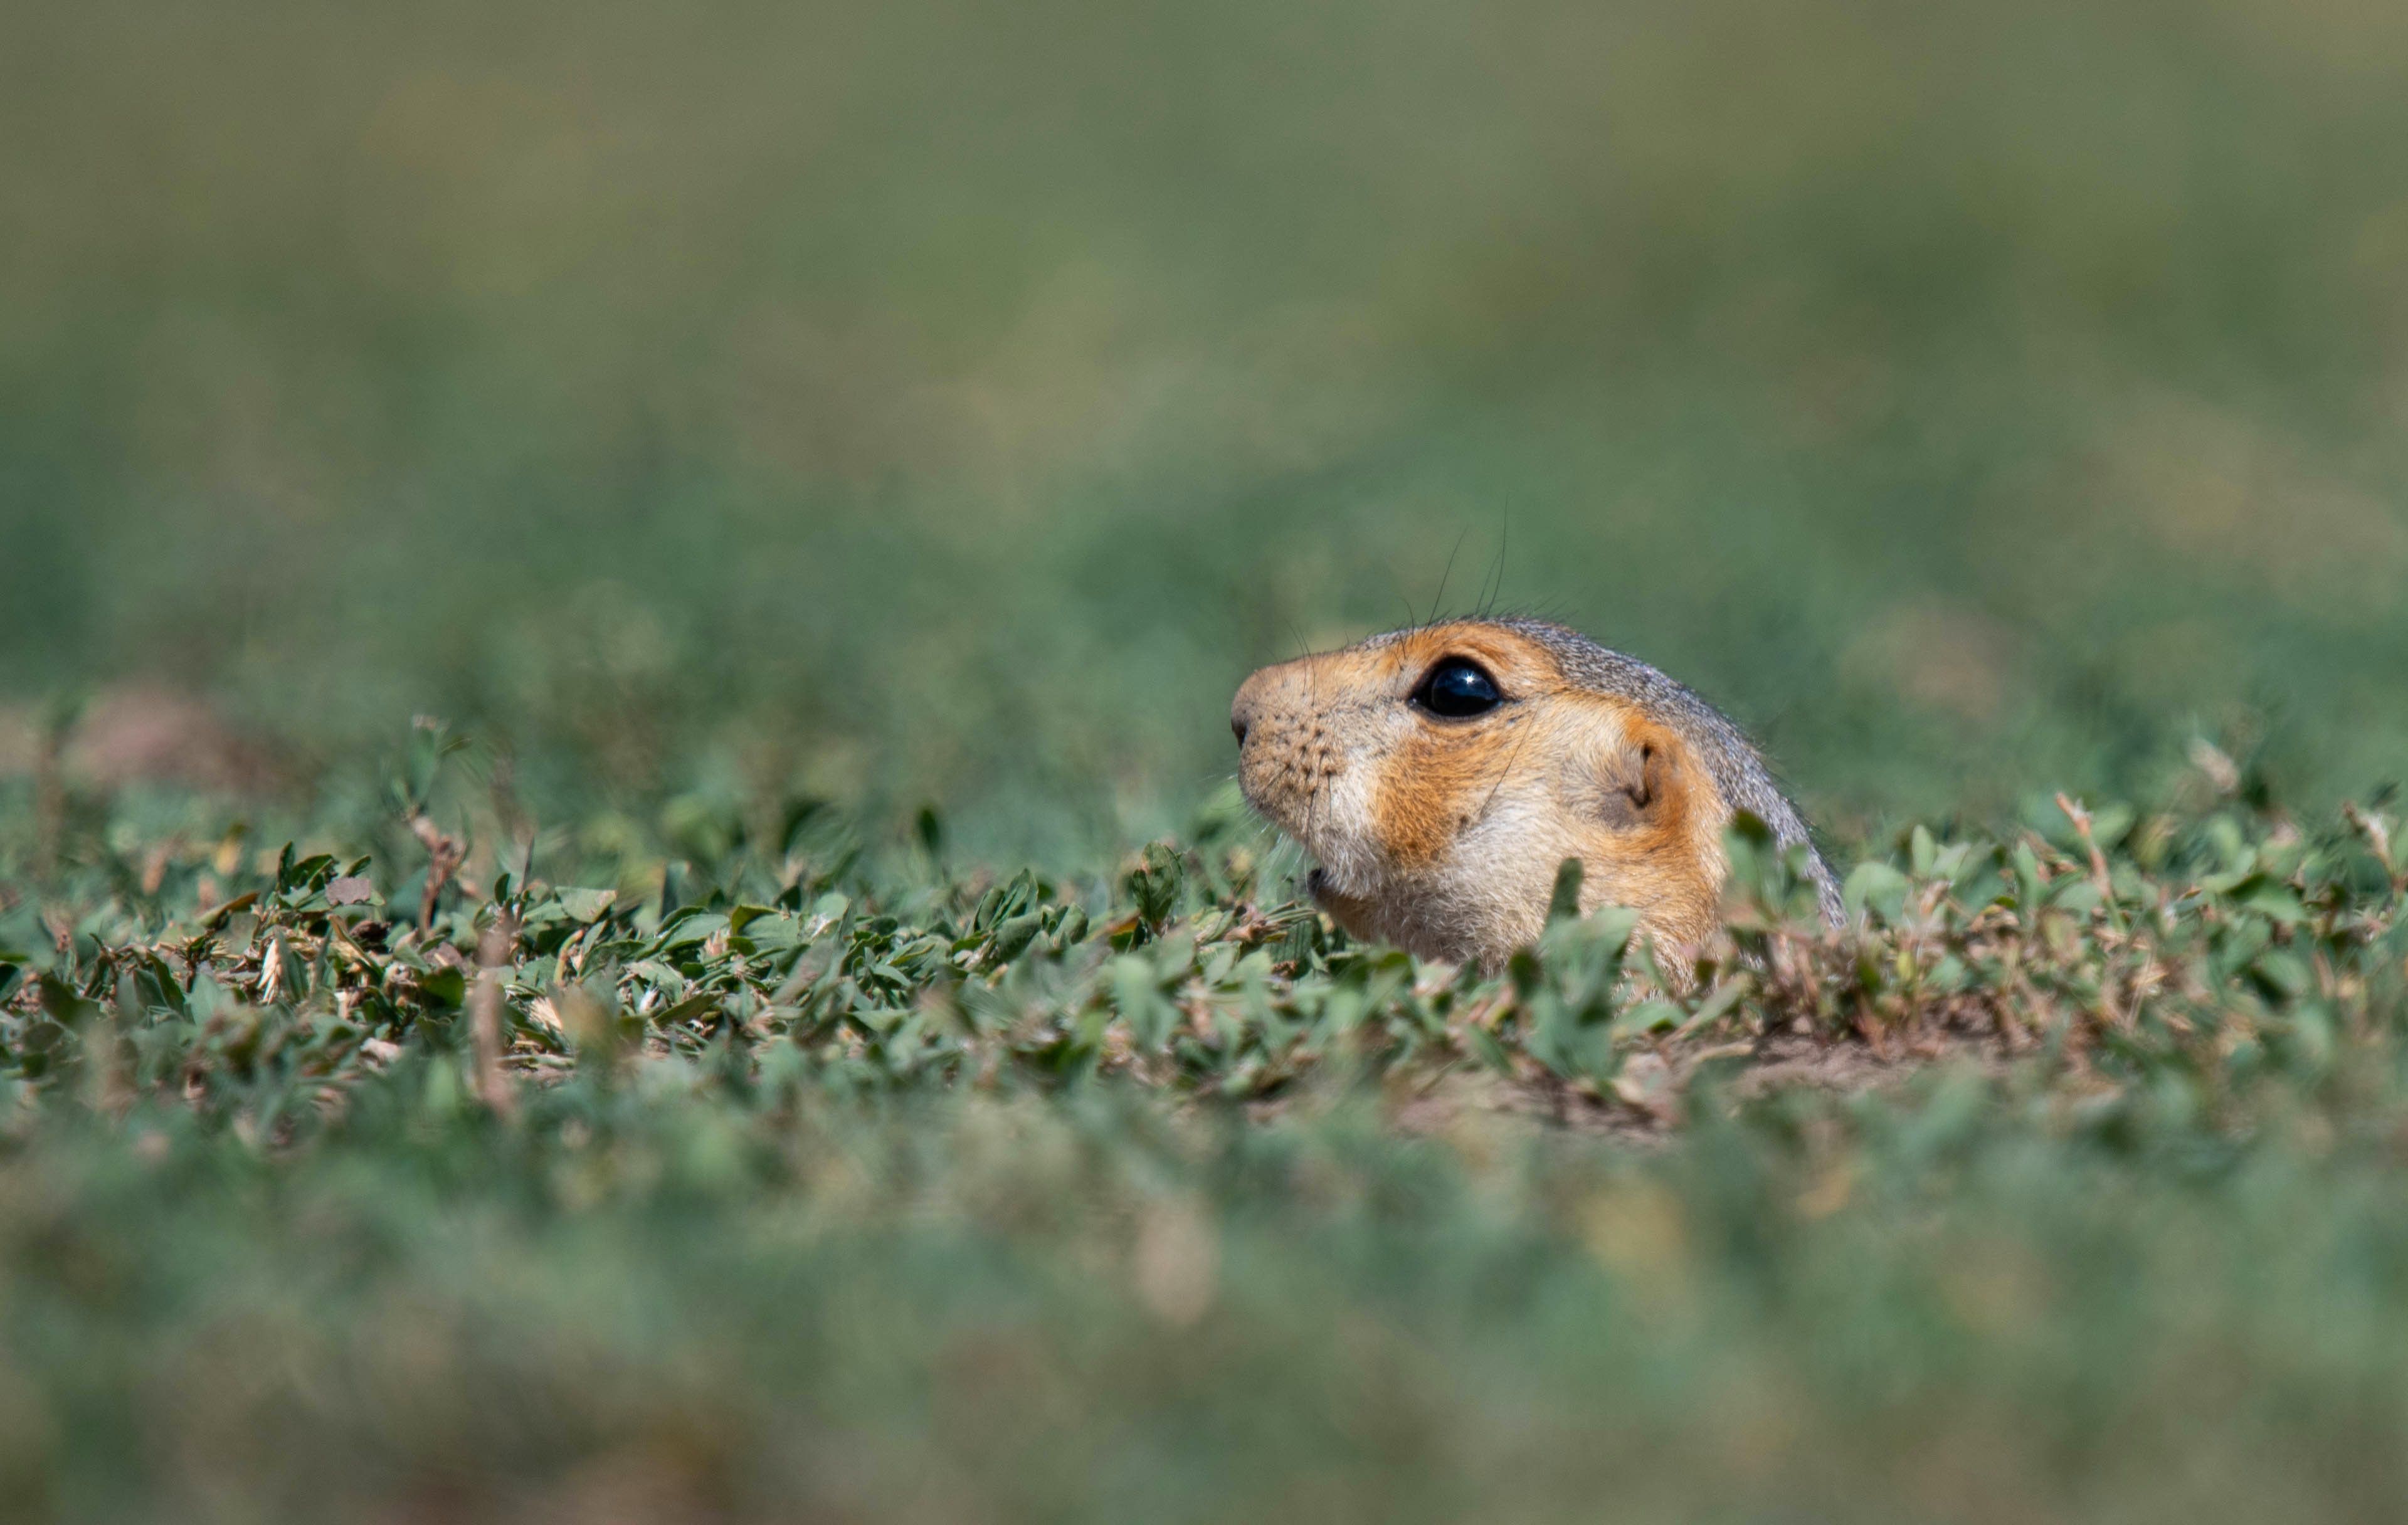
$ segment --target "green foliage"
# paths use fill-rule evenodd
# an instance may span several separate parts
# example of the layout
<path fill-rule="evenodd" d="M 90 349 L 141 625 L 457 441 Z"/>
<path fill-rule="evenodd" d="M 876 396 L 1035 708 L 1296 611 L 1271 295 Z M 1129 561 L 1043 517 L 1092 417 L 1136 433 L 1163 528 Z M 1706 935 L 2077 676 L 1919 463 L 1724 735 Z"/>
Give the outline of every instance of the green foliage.
<path fill-rule="evenodd" d="M 0 1473 L 26 1518 L 292 1520 L 431 1507 L 479 1518 L 780 1519 L 827 1512 L 919 1519 L 1567 1517 L 1612 1496 L 1643 1518 L 2357 1519 L 2396 1495 L 2408 1399 L 2408 1212 L 2392 1157 L 2408 1111 L 2408 867 L 2378 810 L 2308 829 L 2237 801 L 2201 812 L 2081 808 L 2000 835 L 1914 827 L 1847 873 L 1850 925 L 1828 931 L 1760 833 L 1734 832 L 1731 925 L 1689 979 L 1616 911 L 1561 918 L 1494 979 L 1349 942 L 1216 817 L 1094 882 L 941 870 L 908 852 L 868 865 L 832 823 L 656 870 L 652 890 L 552 883 L 537 853 L 475 855 L 430 903 L 422 864 L 299 845 L 230 852 L 222 821 L 149 838 L 119 820 L 67 833 L 43 882 L 9 859 L 0 925 Z M 481 986 L 500 996 L 502 1107 L 471 1030 Z M 401 833 L 427 859 L 453 839 Z"/>
<path fill-rule="evenodd" d="M 425 883 L 457 843 L 429 827 L 417 864 L 393 870 L 355 852 L 255 851 L 256 878 L 218 873 L 233 834 L 112 850 L 107 829 L 69 848 L 93 854 L 38 894 L 13 893 L 0 964 L 0 1063 L 37 1090 L 104 1071 L 120 1090 L 173 1085 L 210 1115 L 242 1115 L 270 1137 L 338 1102 L 345 1086 L 408 1050 L 454 1055 L 463 1005 L 488 957 L 507 1017 L 509 1063 L 537 1079 L 591 1061 L 610 1071 L 624 1047 L 834 1091 L 1058 1086 L 1107 1074 L 1224 1098 L 1275 1096 L 1327 1067 L 1424 1079 L 1467 1062 L 1614 1105 L 1625 1057 L 1642 1051 L 1677 1069 L 1696 1052 L 1782 1035 L 1859 1040 L 1885 1053 L 1971 1044 L 2007 1057 L 2032 1053 L 2108 1096 L 2177 1086 L 2219 1116 L 2245 1105 L 2256 1077 L 2316 1080 L 2399 1016 L 2401 864 L 2383 816 L 2356 809 L 2318 835 L 2237 804 L 2190 815 L 2061 801 L 2056 833 L 1938 835 L 1919 824 L 1846 874 L 1847 928 L 1823 928 L 1799 860 L 1747 818 L 1733 828 L 1727 927 L 1690 970 L 1634 936 L 1627 912 L 1576 917 L 1577 863 L 1566 867 L 1547 935 L 1492 979 L 1354 944 L 1310 906 L 1286 899 L 1254 842 L 1210 832 L 1196 845 L 1149 844 L 1109 886 L 1021 873 L 877 877 L 838 831 L 809 845 L 658 863 L 655 890 L 574 885 L 532 873 L 533 845 L 479 892 Z"/>

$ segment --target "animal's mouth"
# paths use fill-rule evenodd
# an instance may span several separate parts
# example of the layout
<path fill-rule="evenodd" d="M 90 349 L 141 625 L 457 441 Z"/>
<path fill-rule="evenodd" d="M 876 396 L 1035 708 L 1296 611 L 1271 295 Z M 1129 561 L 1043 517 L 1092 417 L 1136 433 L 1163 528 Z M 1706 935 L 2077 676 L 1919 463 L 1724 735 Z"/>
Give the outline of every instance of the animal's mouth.
<path fill-rule="evenodd" d="M 1241 792 L 1251 809 L 1260 817 L 1306 846 L 1306 828 L 1312 815 L 1312 798 L 1289 769 L 1275 765 L 1241 767 L 1240 778 Z"/>
<path fill-rule="evenodd" d="M 1244 797 L 1256 816 L 1312 858 L 1322 857 L 1325 843 L 1315 829 L 1318 801 L 1283 788 L 1255 788 L 1253 780 L 1242 780 Z M 1321 880 L 1322 870 L 1317 868 L 1311 871 L 1316 880 Z"/>
<path fill-rule="evenodd" d="M 1304 886 L 1310 898 L 1317 903 L 1326 904 L 1333 890 L 1326 870 L 1319 866 L 1309 870 L 1304 880 Z"/>

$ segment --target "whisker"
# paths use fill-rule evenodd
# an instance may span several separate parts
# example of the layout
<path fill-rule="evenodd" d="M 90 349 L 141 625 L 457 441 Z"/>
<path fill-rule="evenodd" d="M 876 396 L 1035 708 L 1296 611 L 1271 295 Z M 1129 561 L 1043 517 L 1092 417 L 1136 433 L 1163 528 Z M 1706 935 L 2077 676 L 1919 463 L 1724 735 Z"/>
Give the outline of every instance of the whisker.
<path fill-rule="evenodd" d="M 1436 625 L 1440 611 L 1443 607 L 1445 589 L 1456 558 L 1469 533 L 1467 525 L 1459 533 L 1442 569 L 1441 576 L 1432 603 L 1430 615 L 1420 627 L 1426 629 Z"/>
<path fill-rule="evenodd" d="M 1478 618 L 1488 618 L 1502 589 L 1507 556 L 1510 549 L 1510 508 L 1503 511 L 1499 546 L 1489 575 L 1483 580 L 1483 595 L 1478 609 Z"/>
<path fill-rule="evenodd" d="M 1519 753 L 1527 743 L 1532 731 L 1525 721 L 1523 733 L 1514 745 L 1484 803 L 1478 819 L 1484 819 L 1503 784 L 1518 763 Z"/>

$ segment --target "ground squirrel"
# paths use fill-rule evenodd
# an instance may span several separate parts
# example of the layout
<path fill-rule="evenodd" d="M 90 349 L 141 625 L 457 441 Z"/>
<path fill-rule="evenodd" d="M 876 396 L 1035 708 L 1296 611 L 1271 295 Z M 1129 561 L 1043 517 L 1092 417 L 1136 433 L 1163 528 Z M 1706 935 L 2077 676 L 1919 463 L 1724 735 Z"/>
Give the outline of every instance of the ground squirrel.
<path fill-rule="evenodd" d="M 1456 620 L 1404 629 L 1256 671 L 1239 689 L 1231 712 L 1246 799 L 1318 859 L 1308 884 L 1316 900 L 1353 934 L 1384 940 L 1421 957 L 1497 968 L 1542 929 L 1560 864 L 1570 856 L 1583 861 L 1581 910 L 1619 903 L 1640 913 L 1641 928 L 1669 950 L 1695 949 L 1716 926 L 1727 866 L 1723 831 L 1740 809 L 1760 817 L 1783 845 L 1803 843 L 1826 919 L 1839 919 L 1838 889 L 1799 816 L 1739 727 L 1688 689 L 1648 666 L 1552 623 L 1517 618 Z"/>

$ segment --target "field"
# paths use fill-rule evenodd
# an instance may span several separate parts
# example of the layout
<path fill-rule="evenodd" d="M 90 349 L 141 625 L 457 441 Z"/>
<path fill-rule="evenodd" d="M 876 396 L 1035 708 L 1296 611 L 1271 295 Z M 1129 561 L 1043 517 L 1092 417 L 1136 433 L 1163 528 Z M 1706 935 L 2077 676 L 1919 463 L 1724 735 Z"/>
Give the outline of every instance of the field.
<path fill-rule="evenodd" d="M 2408 1496 L 2408 109 L 2400 15 L 2349 5 L 1425 4 L 601 6 L 37 4 L 0 17 L 0 1481 L 17 1517 L 80 1520 L 2369 1520 Z M 1300 863 L 1235 796 L 1227 696 L 1257 663 L 1481 603 L 1546 611 L 1693 682 L 1762 737 L 1848 882 L 1849 927 L 1825 932 L 1777 855 L 1742 833 L 1725 935 L 1694 988 L 1666 981 L 1617 914 L 1566 920 L 1493 980 L 1350 942 L 1297 899 Z"/>

